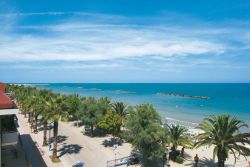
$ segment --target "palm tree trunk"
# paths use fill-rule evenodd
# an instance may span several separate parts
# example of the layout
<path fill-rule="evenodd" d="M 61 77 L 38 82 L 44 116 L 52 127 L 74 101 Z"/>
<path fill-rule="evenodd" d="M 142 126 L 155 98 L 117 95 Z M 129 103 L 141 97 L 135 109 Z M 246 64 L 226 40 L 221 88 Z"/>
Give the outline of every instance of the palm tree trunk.
<path fill-rule="evenodd" d="M 35 122 L 34 129 L 34 133 L 37 133 L 38 132 L 37 127 L 37 120 L 38 118 L 37 117 L 39 116 L 35 116 Z"/>
<path fill-rule="evenodd" d="M 182 147 L 181 153 L 181 157 L 185 158 L 184 157 L 184 151 L 185 147 Z"/>
<path fill-rule="evenodd" d="M 94 128 L 92 124 L 91 126 L 91 134 L 92 138 L 94 135 Z"/>
<path fill-rule="evenodd" d="M 220 147 L 218 147 L 217 158 L 218 156 L 218 167 L 224 167 L 225 165 L 226 153 L 225 149 L 224 149 Z"/>
<path fill-rule="evenodd" d="M 52 160 L 55 160 L 57 157 L 57 143 L 58 129 L 58 121 L 54 121 L 54 126 L 53 130 L 54 136 L 53 147 L 53 151 Z"/>
<path fill-rule="evenodd" d="M 29 115 L 29 121 L 31 129 L 31 133 L 34 132 L 33 127 L 34 129 L 33 122 L 33 118 L 30 112 Z M 32 132 L 32 130 L 33 130 L 33 131 Z"/>
<path fill-rule="evenodd" d="M 224 167 L 225 165 L 225 161 L 221 159 L 218 159 L 218 167 Z"/>
<path fill-rule="evenodd" d="M 28 121 L 30 124 L 31 115 L 29 111 L 28 116 Z"/>
<path fill-rule="evenodd" d="M 46 146 L 47 144 L 47 121 L 44 121 L 43 126 L 43 146 Z"/>
<path fill-rule="evenodd" d="M 144 155 L 143 158 L 143 165 L 142 163 L 143 167 L 150 167 L 150 162 L 148 158 L 146 158 L 148 157 Z"/>

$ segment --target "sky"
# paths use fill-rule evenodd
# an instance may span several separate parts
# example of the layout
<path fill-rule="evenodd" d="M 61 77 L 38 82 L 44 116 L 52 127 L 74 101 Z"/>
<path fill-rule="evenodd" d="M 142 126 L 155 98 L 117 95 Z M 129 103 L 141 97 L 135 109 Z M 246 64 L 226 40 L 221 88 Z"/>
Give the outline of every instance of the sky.
<path fill-rule="evenodd" d="M 15 0 L 0 0 L 0 82 L 31 83 L 70 82 L 81 82 L 94 83 L 98 82 L 125 83 L 133 82 L 196 83 L 214 83 L 237 82 L 250 83 L 250 0 L 134 0 Z"/>

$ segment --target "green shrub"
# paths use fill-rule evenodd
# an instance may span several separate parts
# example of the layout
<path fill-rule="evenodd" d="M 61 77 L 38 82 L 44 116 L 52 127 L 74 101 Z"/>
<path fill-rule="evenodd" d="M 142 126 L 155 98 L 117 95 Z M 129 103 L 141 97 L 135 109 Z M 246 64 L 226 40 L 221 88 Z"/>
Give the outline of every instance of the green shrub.
<path fill-rule="evenodd" d="M 175 162 L 180 163 L 178 164 L 183 164 L 184 163 L 184 159 L 182 157 L 178 156 L 177 156 L 175 160 Z"/>
<path fill-rule="evenodd" d="M 176 159 L 176 157 L 180 155 L 180 152 L 178 150 L 174 150 L 169 153 L 169 158 L 173 161 L 177 160 Z"/>

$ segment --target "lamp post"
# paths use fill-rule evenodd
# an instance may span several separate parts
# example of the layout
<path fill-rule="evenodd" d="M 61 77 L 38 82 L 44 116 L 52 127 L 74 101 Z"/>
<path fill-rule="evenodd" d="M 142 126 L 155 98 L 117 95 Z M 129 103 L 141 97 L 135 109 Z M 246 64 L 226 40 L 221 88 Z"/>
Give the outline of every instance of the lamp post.
<path fill-rule="evenodd" d="M 115 162 L 114 166 L 116 166 L 116 158 L 117 152 L 118 144 L 115 144 L 114 147 L 115 160 Z"/>

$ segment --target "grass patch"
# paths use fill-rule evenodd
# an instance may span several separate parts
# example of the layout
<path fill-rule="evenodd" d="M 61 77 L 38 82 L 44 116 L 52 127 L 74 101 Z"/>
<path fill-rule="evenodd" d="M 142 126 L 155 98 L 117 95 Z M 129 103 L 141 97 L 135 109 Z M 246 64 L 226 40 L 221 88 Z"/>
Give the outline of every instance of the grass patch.
<path fill-rule="evenodd" d="M 56 159 L 52 159 L 52 155 L 49 156 L 51 160 L 53 163 L 57 163 L 61 162 L 59 158 L 57 157 Z"/>

